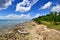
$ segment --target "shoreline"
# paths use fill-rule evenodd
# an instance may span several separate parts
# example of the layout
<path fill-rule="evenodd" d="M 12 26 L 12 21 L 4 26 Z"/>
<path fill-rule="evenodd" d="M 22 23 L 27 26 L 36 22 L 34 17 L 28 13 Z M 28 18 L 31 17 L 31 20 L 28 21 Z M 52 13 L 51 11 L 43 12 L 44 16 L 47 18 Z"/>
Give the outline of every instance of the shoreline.
<path fill-rule="evenodd" d="M 13 25 L 10 25 L 6 27 L 8 28 L 4 28 L 0 29 L 0 31 L 7 30 L 9 30 L 18 26 L 18 25 L 21 26 L 22 26 L 22 24 L 28 23 L 32 21 L 27 21 L 29 22 L 24 22 Z"/>
<path fill-rule="evenodd" d="M 36 24 L 36 23 L 32 21 L 30 22 L 20 23 L 16 25 L 15 26 L 14 28 L 3 31 L 5 32 L 0 33 L 0 40 L 4 39 L 2 40 L 8 40 L 6 39 L 11 40 L 36 40 L 34 39 L 39 40 L 44 40 L 42 39 L 50 40 L 56 40 L 56 39 L 60 40 L 60 31 L 48 28 L 47 27 L 46 25 L 40 24 Z M 50 35 L 50 36 L 49 37 L 49 35 Z M 57 37 L 56 38 L 56 36 L 57 36 Z M 53 39 L 53 37 L 54 37 L 54 38 Z M 3 39 L 1 39 L 1 38 L 2 38 Z M 49 39 L 47 39 L 47 38 L 48 38 Z"/>
<path fill-rule="evenodd" d="M 22 27 L 20 26 L 27 26 L 24 24 L 27 24 L 33 21 L 29 21 L 29 22 L 18 23 L 18 24 L 11 26 L 10 24 L 10 27 L 3 29 L 0 30 L 0 34 L 1 32 L 5 32 L 5 33 L 9 31 L 14 31 L 12 30 Z M 25 28 L 26 27 L 24 27 L 24 28 Z"/>

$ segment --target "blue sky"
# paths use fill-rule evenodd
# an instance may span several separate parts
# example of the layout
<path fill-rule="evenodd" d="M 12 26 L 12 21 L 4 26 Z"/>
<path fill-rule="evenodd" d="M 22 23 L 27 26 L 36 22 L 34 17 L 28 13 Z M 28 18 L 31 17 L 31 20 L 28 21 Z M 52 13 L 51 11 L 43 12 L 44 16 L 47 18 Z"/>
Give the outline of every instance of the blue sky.
<path fill-rule="evenodd" d="M 18 19 L 16 18 L 22 19 L 26 19 L 27 18 L 28 19 L 35 18 L 42 15 L 45 15 L 52 11 L 55 12 L 59 12 L 60 10 L 60 1 L 58 0 L 0 0 L 0 19 Z"/>

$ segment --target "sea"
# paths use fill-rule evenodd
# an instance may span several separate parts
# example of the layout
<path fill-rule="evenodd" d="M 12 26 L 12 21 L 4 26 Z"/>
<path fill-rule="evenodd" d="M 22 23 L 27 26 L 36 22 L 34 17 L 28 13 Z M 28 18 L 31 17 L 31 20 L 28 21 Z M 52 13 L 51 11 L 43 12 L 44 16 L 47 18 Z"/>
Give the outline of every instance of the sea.
<path fill-rule="evenodd" d="M 9 20 L 8 18 L 8 20 L 4 19 L 2 20 L 0 20 L 0 30 L 1 30 L 13 27 L 15 25 L 19 24 L 20 23 L 29 22 L 31 20 L 29 19 L 13 19 Z"/>

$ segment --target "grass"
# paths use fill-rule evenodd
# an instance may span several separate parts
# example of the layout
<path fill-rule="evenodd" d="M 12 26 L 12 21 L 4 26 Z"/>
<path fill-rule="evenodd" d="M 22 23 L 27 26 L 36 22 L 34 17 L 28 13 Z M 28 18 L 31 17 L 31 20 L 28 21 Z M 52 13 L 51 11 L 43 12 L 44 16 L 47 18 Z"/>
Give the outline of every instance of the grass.
<path fill-rule="evenodd" d="M 45 21 L 41 21 L 42 24 L 47 25 L 47 27 L 53 29 L 60 30 L 60 23 L 59 25 L 55 25 L 49 22 Z"/>

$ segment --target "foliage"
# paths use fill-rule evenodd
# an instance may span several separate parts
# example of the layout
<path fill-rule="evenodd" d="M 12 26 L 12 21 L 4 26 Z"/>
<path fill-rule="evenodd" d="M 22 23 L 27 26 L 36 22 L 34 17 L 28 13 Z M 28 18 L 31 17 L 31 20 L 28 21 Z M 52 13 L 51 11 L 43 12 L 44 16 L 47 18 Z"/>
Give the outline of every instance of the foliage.
<path fill-rule="evenodd" d="M 36 23 L 40 24 L 41 23 L 40 18 L 37 18 L 33 19 Z"/>
<path fill-rule="evenodd" d="M 60 12 L 50 12 L 50 13 L 46 15 L 40 16 L 37 18 L 32 19 L 38 23 L 40 23 L 42 21 L 52 22 L 50 23 L 55 24 L 57 25 L 59 21 L 60 23 Z"/>

